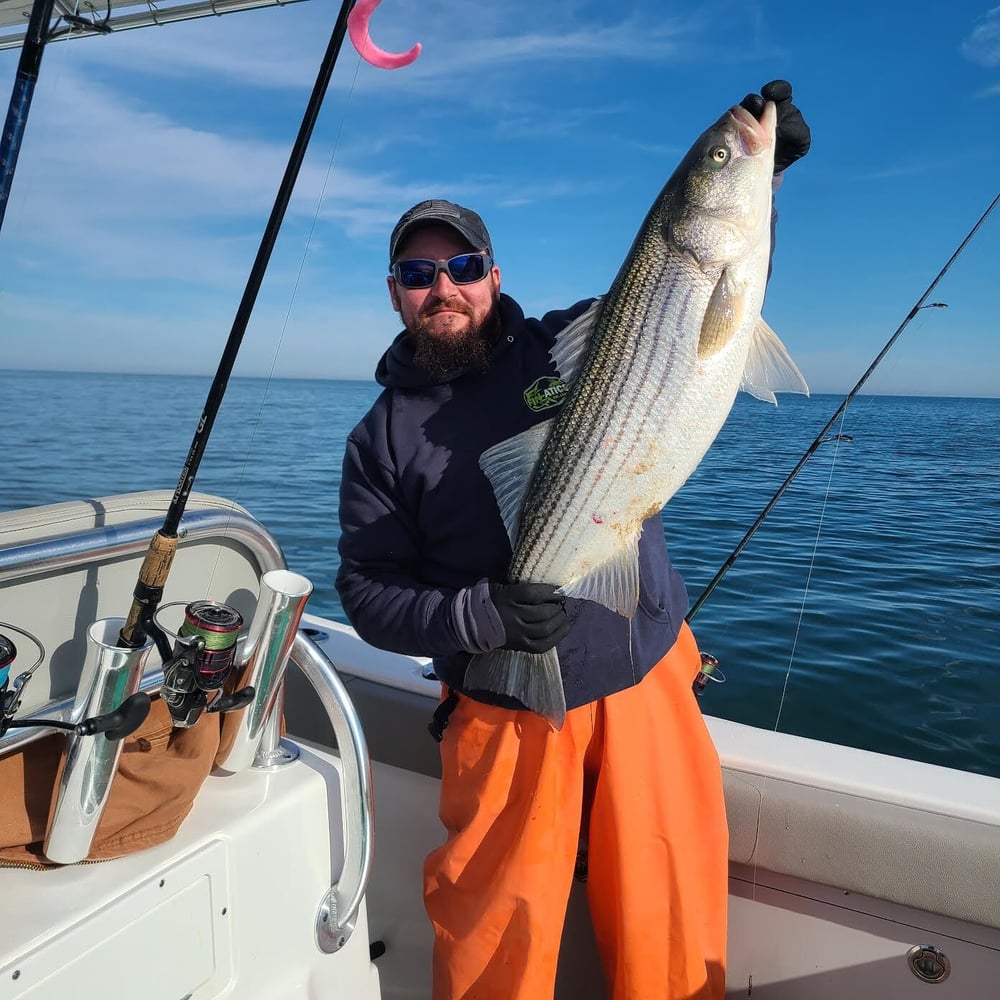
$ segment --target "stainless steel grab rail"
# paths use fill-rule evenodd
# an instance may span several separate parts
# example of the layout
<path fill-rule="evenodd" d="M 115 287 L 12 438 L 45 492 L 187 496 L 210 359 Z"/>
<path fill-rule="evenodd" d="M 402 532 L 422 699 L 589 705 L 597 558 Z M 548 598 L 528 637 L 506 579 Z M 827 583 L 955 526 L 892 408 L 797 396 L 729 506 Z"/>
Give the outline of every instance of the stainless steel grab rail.
<path fill-rule="evenodd" d="M 107 525 L 69 533 L 38 542 L 0 548 L 0 583 L 79 566 L 96 556 L 103 559 L 112 559 L 144 552 L 153 534 L 162 527 L 162 516 L 118 525 Z M 277 542 L 256 519 L 240 511 L 224 509 L 189 511 L 182 520 L 178 537 L 183 543 L 220 536 L 245 546 L 254 556 L 260 565 L 262 573 L 269 570 L 287 568 L 283 554 Z"/>
<path fill-rule="evenodd" d="M 295 638 L 290 657 L 310 683 L 322 703 L 332 725 L 343 766 L 344 791 L 341 797 L 345 838 L 343 869 L 340 878 L 333 884 L 321 903 L 316 925 L 317 943 L 325 953 L 337 952 L 346 944 L 355 929 L 358 913 L 369 883 L 373 861 L 374 831 L 374 809 L 369 755 L 360 720 L 348 693 L 330 660 L 315 642 L 300 631 Z"/>
<path fill-rule="evenodd" d="M 342 817 L 345 833 L 343 872 L 322 899 L 317 917 L 317 943 L 325 953 L 338 952 L 351 938 L 370 879 L 373 864 L 374 816 L 370 761 L 360 720 L 348 694 L 327 655 L 301 630 L 295 637 L 290 657 L 313 687 L 331 721 L 343 767 Z M 153 533 L 161 527 L 162 519 L 156 516 L 140 521 L 89 528 L 37 542 L 0 548 L 0 583 L 73 568 L 92 561 L 116 559 L 143 553 Z M 269 571 L 286 569 L 286 562 L 277 542 L 258 521 L 241 511 L 222 509 L 188 511 L 181 523 L 180 537 L 184 543 L 220 537 L 244 546 L 258 563 L 261 575 Z M 41 726 L 9 731 L 0 741 L 0 754 L 6 754 L 52 731 Z M 45 705 L 44 716 L 67 722 L 73 713 L 74 697 Z M 163 670 L 153 666 L 144 675 L 139 689 L 151 694 L 159 690 Z"/>

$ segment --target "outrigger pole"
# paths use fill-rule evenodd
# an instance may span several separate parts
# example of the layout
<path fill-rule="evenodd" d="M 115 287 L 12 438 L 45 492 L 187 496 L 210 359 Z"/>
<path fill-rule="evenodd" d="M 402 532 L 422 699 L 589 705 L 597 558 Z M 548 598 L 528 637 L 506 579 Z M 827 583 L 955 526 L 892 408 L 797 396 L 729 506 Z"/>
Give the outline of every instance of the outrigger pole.
<path fill-rule="evenodd" d="M 23 135 L 46 41 L 55 0 L 34 0 L 21 52 L 13 90 L 3 131 L 0 135 L 0 229 L 2 226 Z"/>
<path fill-rule="evenodd" d="M 812 455 L 826 439 L 829 432 L 838 418 L 843 413 L 896 341 L 921 308 L 941 307 L 945 303 L 925 303 L 930 295 L 976 234 L 1000 201 L 999 192 L 922 295 L 913 306 L 905 318 L 811 444 L 713 578 L 697 599 L 686 616 L 686 621 L 691 621 L 725 575 L 791 483 Z"/>
<path fill-rule="evenodd" d="M 146 641 L 144 624 L 149 622 L 158 607 L 177 546 L 179 525 L 224 394 L 286 210 L 332 75 L 347 30 L 348 18 L 356 0 L 343 0 L 342 5 L 287 164 L 277 195 L 215 376 L 211 386 L 186 459 L 162 526 L 152 538 L 139 574 L 130 611 L 119 637 L 119 647 L 136 649 Z"/>

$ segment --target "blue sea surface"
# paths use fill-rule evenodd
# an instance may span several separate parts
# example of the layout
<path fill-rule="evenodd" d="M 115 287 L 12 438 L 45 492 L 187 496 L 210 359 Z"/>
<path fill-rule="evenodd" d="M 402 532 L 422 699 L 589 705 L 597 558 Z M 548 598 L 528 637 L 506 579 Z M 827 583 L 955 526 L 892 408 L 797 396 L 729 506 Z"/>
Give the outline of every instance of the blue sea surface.
<path fill-rule="evenodd" d="M 1000 399 L 916 398 L 860 395 L 847 409 L 692 621 L 701 646 L 719 659 L 727 681 L 711 685 L 702 700 L 705 712 L 755 725 L 1000 777 Z M 149 489 L 174 489 L 209 389 L 209 377 L 2 371 L 0 375 L 8 405 L 1 439 L 0 510 Z M 333 584 L 337 566 L 337 495 L 345 436 L 378 394 L 374 383 L 236 378 L 231 380 L 194 489 L 230 497 L 247 507 L 279 539 L 290 567 L 313 580 L 312 612 L 345 621 Z M 777 408 L 741 395 L 711 451 L 662 515 L 672 558 L 686 580 L 693 603 L 843 400 L 836 396 L 782 396 Z"/>

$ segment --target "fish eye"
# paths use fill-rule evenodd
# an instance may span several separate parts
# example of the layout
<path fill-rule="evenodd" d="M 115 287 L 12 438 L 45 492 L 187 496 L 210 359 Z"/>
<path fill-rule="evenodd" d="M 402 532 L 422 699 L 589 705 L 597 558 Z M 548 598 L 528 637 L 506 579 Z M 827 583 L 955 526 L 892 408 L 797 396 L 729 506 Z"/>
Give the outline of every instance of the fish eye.
<path fill-rule="evenodd" d="M 709 152 L 709 156 L 713 163 L 720 165 L 725 164 L 730 157 L 730 152 L 727 146 L 723 145 L 719 145 L 712 148 Z"/>

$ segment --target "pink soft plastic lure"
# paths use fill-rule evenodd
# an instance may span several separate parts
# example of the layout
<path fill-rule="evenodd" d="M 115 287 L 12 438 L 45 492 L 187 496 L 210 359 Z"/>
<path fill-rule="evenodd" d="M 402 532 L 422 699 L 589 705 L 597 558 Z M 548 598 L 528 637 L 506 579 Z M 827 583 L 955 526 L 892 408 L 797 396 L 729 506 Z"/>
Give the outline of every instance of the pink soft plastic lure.
<path fill-rule="evenodd" d="M 406 52 L 398 53 L 387 52 L 379 47 L 371 40 L 369 22 L 374 11 L 382 0 L 360 0 L 348 16 L 348 31 L 350 39 L 362 58 L 377 68 L 386 69 L 396 69 L 411 64 L 419 55 L 423 46 L 418 42 Z"/>

